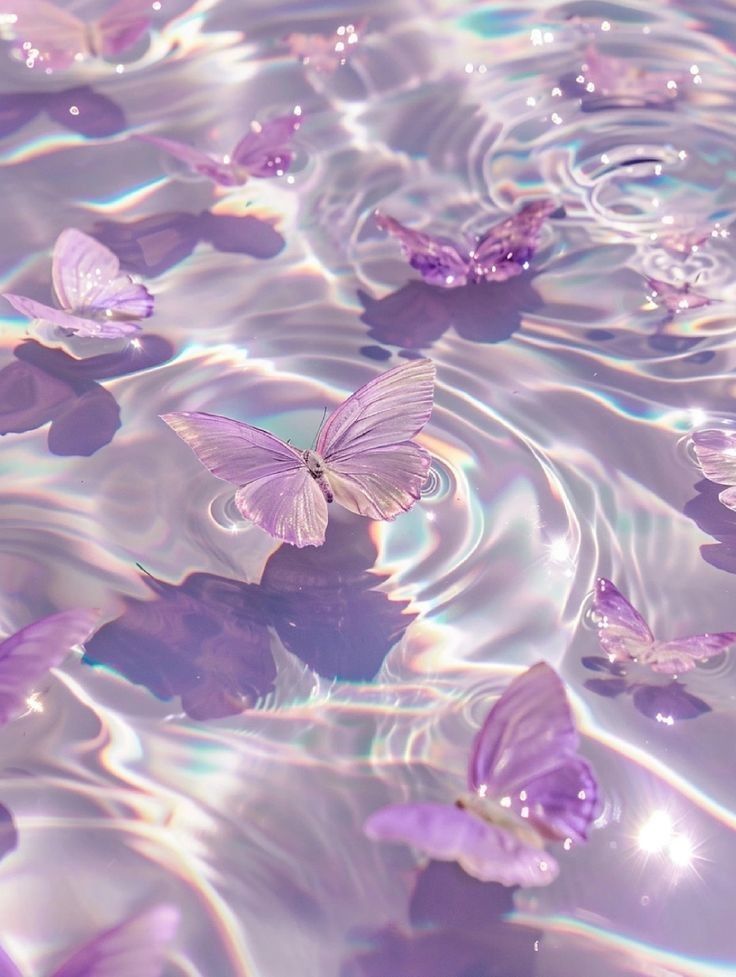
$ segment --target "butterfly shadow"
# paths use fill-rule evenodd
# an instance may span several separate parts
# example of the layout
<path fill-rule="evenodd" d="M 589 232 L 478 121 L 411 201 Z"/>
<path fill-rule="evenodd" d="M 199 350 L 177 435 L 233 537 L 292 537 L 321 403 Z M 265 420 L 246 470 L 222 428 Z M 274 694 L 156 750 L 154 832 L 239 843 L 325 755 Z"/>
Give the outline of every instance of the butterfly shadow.
<path fill-rule="evenodd" d="M 0 370 L 0 435 L 35 430 L 50 422 L 47 447 L 52 454 L 63 456 L 89 456 L 110 442 L 120 425 L 120 409 L 113 395 L 96 381 L 128 375 L 164 362 L 174 354 L 174 348 L 162 337 L 150 334 L 141 337 L 135 346 L 130 343 L 124 350 L 77 360 L 62 350 L 48 348 L 33 340 L 22 342 L 14 351 L 15 361 Z"/>
<path fill-rule="evenodd" d="M 480 882 L 470 877 L 457 864 L 433 861 L 419 873 L 409 908 L 409 927 L 389 926 L 374 932 L 361 931 L 351 934 L 354 940 L 370 947 L 359 952 L 341 968 L 341 977 L 444 977 L 533 977 L 537 971 L 538 951 L 541 931 L 509 922 L 509 917 L 514 908 L 513 889 L 494 883 Z"/>
<path fill-rule="evenodd" d="M 0 803 L 0 860 L 16 849 L 18 842 L 18 837 L 16 828 L 10 811 Z"/>
<path fill-rule="evenodd" d="M 627 678 L 627 670 L 621 662 L 612 662 L 604 656 L 587 656 L 582 659 L 583 666 L 593 672 L 605 673 L 607 677 L 589 679 L 584 684 L 585 688 L 597 695 L 612 699 L 624 694 L 631 695 L 633 704 L 637 711 L 647 718 L 660 722 L 674 720 L 692 719 L 711 711 L 711 707 L 703 700 L 688 692 L 684 684 L 676 679 L 660 684 L 653 680 L 645 681 L 632 681 Z"/>
<path fill-rule="evenodd" d="M 260 259 L 268 259 L 278 255 L 285 245 L 284 237 L 269 223 L 252 215 L 237 216 L 204 211 L 198 214 L 183 212 L 167 212 L 131 221 L 101 221 L 94 225 L 91 234 L 116 255 L 125 269 L 141 275 L 156 276 L 168 270 L 190 256 L 199 242 L 208 242 L 219 252 L 243 254 Z"/>
<path fill-rule="evenodd" d="M 128 125 L 122 108 L 109 98 L 84 85 L 57 92 L 29 92 L 0 94 L 0 137 L 11 135 L 44 111 L 55 122 L 69 130 L 88 137 L 102 137 L 122 132 Z"/>
<path fill-rule="evenodd" d="M 192 573 L 176 586 L 147 575 L 142 579 L 154 595 L 152 600 L 126 599 L 123 615 L 102 627 L 86 644 L 85 662 L 109 666 L 131 681 L 146 686 L 156 697 L 167 700 L 180 695 L 183 712 L 198 721 L 241 714 L 273 690 L 278 675 L 271 649 L 271 628 L 275 631 L 286 649 L 323 677 L 345 681 L 370 681 L 377 673 L 384 659 L 415 616 L 407 611 L 408 601 L 392 600 L 375 588 L 387 578 L 372 572 L 377 553 L 366 528 L 356 532 L 354 523 L 331 519 L 323 547 L 298 549 L 284 544 L 268 560 L 259 585 L 200 572 Z"/>
<path fill-rule="evenodd" d="M 377 300 L 361 289 L 357 293 L 364 310 L 360 319 L 370 327 L 368 335 L 379 342 L 409 350 L 421 350 L 429 347 L 453 327 L 460 336 L 471 342 L 490 344 L 505 341 L 521 326 L 523 315 L 541 308 L 543 301 L 532 285 L 533 275 L 520 275 L 503 282 L 487 282 L 475 283 L 454 289 L 446 289 L 420 281 L 411 281 L 394 292 Z"/>
<path fill-rule="evenodd" d="M 724 489 L 723 485 L 716 484 L 707 479 L 701 479 L 694 487 L 698 494 L 685 504 L 683 514 L 694 521 L 701 530 L 715 539 L 715 543 L 704 544 L 700 546 L 700 554 L 706 562 L 715 567 L 730 573 L 736 573 L 736 513 L 722 504 L 719 499 L 719 495 Z"/>

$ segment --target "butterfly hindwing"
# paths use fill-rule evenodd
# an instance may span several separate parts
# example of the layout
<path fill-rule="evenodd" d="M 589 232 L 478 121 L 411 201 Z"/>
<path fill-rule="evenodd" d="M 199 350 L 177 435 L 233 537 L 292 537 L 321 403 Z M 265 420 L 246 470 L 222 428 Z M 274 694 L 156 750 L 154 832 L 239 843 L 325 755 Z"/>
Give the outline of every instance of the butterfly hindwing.
<path fill-rule="evenodd" d="M 234 172 L 232 164 L 221 162 L 204 152 L 176 140 L 145 134 L 136 134 L 135 138 L 153 145 L 184 163 L 194 172 L 206 177 L 216 183 L 223 186 L 234 186 L 241 182 Z"/>
<path fill-rule="evenodd" d="M 471 270 L 469 257 L 463 255 L 456 246 L 425 233 L 412 230 L 391 217 L 377 212 L 374 216 L 377 226 L 398 240 L 404 255 L 412 267 L 419 271 L 422 277 L 427 283 L 448 288 L 461 287 L 468 283 Z"/>
<path fill-rule="evenodd" d="M 485 821 L 468 811 L 454 806 L 427 803 L 388 806 L 376 812 L 366 820 L 364 830 L 369 837 L 379 840 L 404 842 L 418 849 L 433 859 L 458 862 L 468 874 L 482 881 L 495 881 L 505 885 L 538 886 L 548 884 L 556 877 L 558 870 L 557 862 L 541 848 L 536 848 L 519 840 L 508 831 Z"/>
<path fill-rule="evenodd" d="M 293 156 L 290 144 L 294 133 L 300 124 L 300 117 L 296 115 L 287 115 L 270 120 L 251 129 L 238 143 L 232 153 L 232 160 L 235 165 L 247 169 L 250 175 L 261 178 L 282 175 L 290 166 Z"/>
<path fill-rule="evenodd" d="M 547 217 L 557 208 L 553 201 L 543 200 L 526 204 L 520 211 L 491 228 L 479 241 L 473 253 L 473 266 L 476 279 L 489 281 L 503 281 L 520 274 L 539 247 L 542 226 Z"/>
<path fill-rule="evenodd" d="M 138 42 L 151 27 L 152 0 L 118 0 L 105 13 L 93 27 L 96 40 L 96 52 L 106 57 L 113 57 L 126 51 Z"/>
<path fill-rule="evenodd" d="M 64 70 L 89 54 L 86 25 L 80 19 L 48 0 L 13 0 L 11 10 L 16 20 L 7 29 L 15 40 L 15 47 L 20 57 L 28 63 L 43 68 Z"/>
<path fill-rule="evenodd" d="M 668 641 L 655 641 L 650 649 L 640 660 L 642 664 L 648 665 L 655 671 L 670 674 L 679 674 L 692 670 L 698 661 L 709 659 L 728 649 L 736 640 L 736 632 L 724 632 L 722 633 L 706 633 Z"/>

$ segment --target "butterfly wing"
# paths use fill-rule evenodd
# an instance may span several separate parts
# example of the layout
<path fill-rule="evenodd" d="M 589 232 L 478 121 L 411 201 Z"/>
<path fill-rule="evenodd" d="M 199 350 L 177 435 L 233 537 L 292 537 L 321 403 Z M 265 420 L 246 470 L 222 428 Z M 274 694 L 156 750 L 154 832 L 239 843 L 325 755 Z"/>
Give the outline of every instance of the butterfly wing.
<path fill-rule="evenodd" d="M 81 336 L 116 336 L 140 330 L 139 324 L 126 322 L 102 323 L 49 306 L 29 298 L 11 293 L 2 293 L 3 297 L 7 299 L 18 311 L 32 319 L 42 320 Z"/>
<path fill-rule="evenodd" d="M 7 32 L 15 41 L 15 49 L 27 64 L 50 69 L 65 69 L 89 54 L 86 25 L 77 17 L 47 0 L 13 0 L 6 5 L 7 13 L 15 17 L 14 23 L 5 25 Z"/>
<path fill-rule="evenodd" d="M 61 232 L 54 246 L 52 265 L 52 282 L 59 302 L 64 309 L 78 313 L 83 310 L 105 315 L 104 323 L 97 322 L 100 332 L 88 334 L 121 335 L 138 327 L 124 319 L 136 320 L 148 317 L 153 313 L 153 298 L 145 287 L 132 281 L 129 276 L 120 273 L 118 258 L 107 248 L 95 239 L 74 228 L 68 228 Z"/>
<path fill-rule="evenodd" d="M 648 665 L 655 671 L 670 674 L 679 674 L 692 670 L 698 661 L 709 659 L 728 649 L 736 640 L 736 632 L 725 632 L 723 633 L 708 633 L 667 641 L 655 641 L 649 651 L 641 657 L 641 663 Z"/>
<path fill-rule="evenodd" d="M 85 609 L 75 609 L 45 617 L 27 626 L 0 643 L 0 726 L 17 717 L 25 707 L 25 702 L 35 683 L 44 677 L 50 669 L 60 664 L 72 649 L 86 640 L 92 631 L 97 619 L 97 612 Z"/>
<path fill-rule="evenodd" d="M 336 501 L 351 511 L 375 519 L 391 519 L 414 505 L 425 482 L 431 459 L 427 451 L 409 440 L 423 428 L 430 416 L 433 404 L 435 369 L 431 360 L 421 359 L 390 370 L 361 387 L 331 414 L 318 436 L 316 450 L 322 456 Z"/>
<path fill-rule="evenodd" d="M 709 429 L 696 432 L 692 435 L 692 442 L 697 461 L 705 477 L 715 483 L 730 486 L 736 486 L 736 432 Z"/>
<path fill-rule="evenodd" d="M 653 644 L 654 636 L 643 618 L 608 579 L 598 578 L 594 592 L 593 609 L 597 622 L 599 642 L 606 653 L 612 660 L 637 660 L 643 657 Z"/>
<path fill-rule="evenodd" d="M 374 216 L 377 226 L 398 240 L 404 257 L 409 261 L 410 266 L 416 269 L 427 283 L 448 288 L 461 287 L 468 283 L 471 274 L 470 259 L 463 256 L 455 246 L 441 241 L 425 233 L 411 230 L 390 216 L 376 212 Z"/>
<path fill-rule="evenodd" d="M 457 807 L 435 804 L 392 805 L 379 810 L 369 817 L 364 826 L 365 833 L 374 840 L 403 842 L 420 850 L 431 858 L 443 861 L 457 861 L 468 874 L 482 881 L 494 881 L 506 885 L 537 886 L 549 884 L 556 876 L 559 869 L 555 860 L 544 851 L 521 842 L 509 832 L 485 821 L 467 811 Z"/>
<path fill-rule="evenodd" d="M 588 764 L 576 755 L 578 739 L 563 684 L 552 668 L 542 661 L 515 678 L 491 709 L 474 742 L 468 769 L 468 782 L 472 792 L 506 803 L 547 837 L 584 839 L 587 828 L 595 816 L 598 798 L 597 784 Z"/>
<path fill-rule="evenodd" d="M 256 125 L 239 141 L 232 154 L 232 160 L 234 164 L 247 170 L 250 175 L 263 178 L 283 175 L 288 170 L 293 158 L 291 147 L 291 140 L 301 121 L 300 117 L 294 114 L 276 118 L 265 123 Z"/>
<path fill-rule="evenodd" d="M 184 163 L 193 171 L 205 177 L 222 186 L 234 186 L 242 182 L 235 173 L 231 164 L 222 162 L 199 150 L 178 141 L 162 137 L 144 134 L 135 134 L 134 138 L 150 143 L 168 154 Z"/>
<path fill-rule="evenodd" d="M 674 313 L 700 308 L 710 304 L 710 299 L 703 294 L 691 290 L 689 283 L 676 285 L 647 276 L 646 281 L 655 296 L 661 300 L 669 312 Z"/>
<path fill-rule="evenodd" d="M 21 972 L 12 960 L 2 948 L 0 948 L 0 977 L 23 977 Z"/>
<path fill-rule="evenodd" d="M 72 957 L 53 973 L 51 977 L 159 977 L 164 965 L 167 947 L 175 935 L 179 920 L 179 911 L 172 906 L 160 905 L 135 916 L 121 924 L 104 932 L 78 950 Z"/>
<path fill-rule="evenodd" d="M 473 270 L 476 279 L 490 281 L 504 281 L 523 272 L 539 246 L 542 227 L 546 219 L 556 208 L 556 204 L 548 199 L 526 204 L 519 212 L 491 228 L 479 241 L 472 255 Z"/>
<path fill-rule="evenodd" d="M 98 50 L 104 57 L 111 57 L 120 54 L 135 45 L 151 26 L 152 0 L 120 0 L 111 6 L 94 27 L 98 42 Z"/>
<path fill-rule="evenodd" d="M 215 476 L 238 486 L 235 498 L 238 508 L 244 516 L 273 536 L 300 547 L 323 544 L 327 520 L 327 503 L 315 479 L 310 475 L 301 453 L 270 433 L 241 422 L 205 413 L 177 412 L 160 416 L 191 447 L 202 464 Z"/>

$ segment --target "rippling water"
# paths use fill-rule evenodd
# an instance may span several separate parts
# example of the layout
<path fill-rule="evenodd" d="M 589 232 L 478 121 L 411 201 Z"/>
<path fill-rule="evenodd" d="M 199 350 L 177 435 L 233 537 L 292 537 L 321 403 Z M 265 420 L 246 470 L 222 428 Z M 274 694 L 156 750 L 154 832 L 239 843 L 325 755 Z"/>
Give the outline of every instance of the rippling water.
<path fill-rule="evenodd" d="M 0 286 L 48 301 L 49 248 L 62 228 L 74 226 L 103 240 L 156 296 L 156 310 L 136 348 L 113 342 L 49 350 L 5 304 L 0 327 L 1 470 L 0 629 L 7 634 L 42 614 L 73 605 L 99 607 L 104 623 L 82 659 L 71 660 L 38 690 L 41 705 L 2 733 L 2 801 L 17 821 L 20 847 L 0 865 L 0 934 L 17 960 L 39 965 L 142 905 L 162 899 L 182 907 L 183 921 L 169 973 L 232 977 L 566 977 L 571 974 L 719 977 L 736 969 L 730 908 L 736 843 L 733 740 L 736 733 L 736 663 L 723 655 L 675 682 L 632 665 L 623 676 L 606 671 L 589 617 L 589 596 L 597 574 L 616 580 L 662 637 L 736 628 L 731 574 L 736 573 L 736 519 L 694 466 L 687 438 L 696 427 L 733 424 L 733 248 L 728 229 L 736 213 L 736 12 L 728 2 L 511 4 L 412 0 L 362 5 L 163 0 L 155 32 L 118 66 L 94 59 L 49 77 L 0 51 L 0 140 L 5 232 L 0 238 Z M 588 845 L 569 852 L 553 886 L 512 893 L 439 863 L 422 869 L 409 849 L 369 842 L 360 824 L 382 802 L 453 797 L 474 730 L 509 677 L 543 658 L 564 677 L 604 793 L 605 807 Z M 156 416 L 169 410 L 204 410 L 237 417 L 307 445 L 328 408 L 380 370 L 428 354 L 439 369 L 436 408 L 421 440 L 434 458 L 422 504 L 390 525 L 334 512 L 324 548 L 300 551 L 278 545 L 239 517 L 228 486 L 210 477 Z M 527 200 L 547 195 L 558 203 L 529 272 L 511 281 L 442 291 L 420 282 L 371 219 L 376 206 L 411 225 L 456 237 L 483 231 Z M 189 174 L 130 132 L 155 132 L 225 153 L 254 120 L 287 113 L 297 104 L 304 114 L 290 176 L 223 191 Z M 346 64 L 329 73 L 301 63 L 283 41 L 290 32 L 332 34 L 348 22 L 361 25 Z M 646 278 L 692 284 L 711 304 L 675 313 L 653 296 Z M 643 850 L 641 830 L 664 811 L 690 854 Z M 613 63 L 620 91 L 588 90 L 590 46 Z"/>

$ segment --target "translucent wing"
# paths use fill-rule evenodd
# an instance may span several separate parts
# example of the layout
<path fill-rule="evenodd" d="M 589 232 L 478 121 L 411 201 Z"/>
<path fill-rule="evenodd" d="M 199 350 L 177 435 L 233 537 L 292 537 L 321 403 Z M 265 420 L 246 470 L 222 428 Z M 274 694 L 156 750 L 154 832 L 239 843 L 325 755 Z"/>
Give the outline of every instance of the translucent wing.
<path fill-rule="evenodd" d="M 233 162 L 236 166 L 245 168 L 252 176 L 264 178 L 283 175 L 288 169 L 292 161 L 291 140 L 301 121 L 300 117 L 294 114 L 276 118 L 262 124 L 253 124 L 251 131 L 244 136 L 236 146 L 232 155 Z"/>
<path fill-rule="evenodd" d="M 642 657 L 653 644 L 654 636 L 643 618 L 609 580 L 598 578 L 595 589 L 593 605 L 601 648 L 613 659 L 622 660 L 636 660 Z"/>
<path fill-rule="evenodd" d="M 3 15 L 15 17 L 15 22 L 4 27 L 15 40 L 18 53 L 29 65 L 52 69 L 65 69 L 89 54 L 86 25 L 75 16 L 47 0 L 8 0 L 3 6 Z"/>
<path fill-rule="evenodd" d="M 79 313 L 86 310 L 104 314 L 109 320 L 106 324 L 108 328 L 119 325 L 122 319 L 139 319 L 149 317 L 153 311 L 153 298 L 145 287 L 132 281 L 130 277 L 120 273 L 118 258 L 110 250 L 93 238 L 74 228 L 69 228 L 61 232 L 54 246 L 52 265 L 52 277 L 54 289 L 60 304 L 65 310 Z"/>
<path fill-rule="evenodd" d="M 120 0 L 111 6 L 95 26 L 95 31 L 99 44 L 98 52 L 107 57 L 118 55 L 135 45 L 151 26 L 152 0 Z"/>
<path fill-rule="evenodd" d="M 716 483 L 729 486 L 736 486 L 736 432 L 709 429 L 693 433 L 692 438 L 693 448 L 699 465 L 705 477 Z"/>
<path fill-rule="evenodd" d="M 464 257 L 453 244 L 444 242 L 427 234 L 409 229 L 393 218 L 376 212 L 374 216 L 377 226 L 398 240 L 404 256 L 412 267 L 419 271 L 423 279 L 430 284 L 450 288 L 460 287 L 466 285 L 471 276 L 471 262 L 469 257 Z"/>
<path fill-rule="evenodd" d="M 647 276 L 646 281 L 655 297 L 661 299 L 668 311 L 674 313 L 700 308 L 709 305 L 711 301 L 708 297 L 698 292 L 692 291 L 690 283 L 676 285 Z"/>
<path fill-rule="evenodd" d="M 129 919 L 123 923 L 104 932 L 80 949 L 65 963 L 53 973 L 50 977 L 159 977 L 164 965 L 167 948 L 175 935 L 179 920 L 179 911 L 172 906 L 160 905 Z"/>
<path fill-rule="evenodd" d="M 525 268 L 539 246 L 542 227 L 546 219 L 556 208 L 556 204 L 548 199 L 527 204 L 517 213 L 491 228 L 480 240 L 471 256 L 474 274 L 477 280 L 502 281 L 520 274 Z"/>
<path fill-rule="evenodd" d="M 367 836 L 377 840 L 403 842 L 418 849 L 433 859 L 445 861 L 457 861 L 468 874 L 482 881 L 494 881 L 506 885 L 537 886 L 549 884 L 556 877 L 558 870 L 557 862 L 543 850 L 520 842 L 510 832 L 484 821 L 467 811 L 456 807 L 434 804 L 391 805 L 378 811 L 368 818 L 364 826 Z"/>
<path fill-rule="evenodd" d="M 190 446 L 204 466 L 215 476 L 238 486 L 236 502 L 241 513 L 273 536 L 299 546 L 322 544 L 327 522 L 327 503 L 315 479 L 310 475 L 301 453 L 270 433 L 241 422 L 211 414 L 182 412 L 162 415 L 162 419 Z"/>
<path fill-rule="evenodd" d="M 140 330 L 139 323 L 112 320 L 99 322 L 93 319 L 72 314 L 52 307 L 28 298 L 10 293 L 2 293 L 3 297 L 7 299 L 18 311 L 32 319 L 38 319 L 67 330 L 74 334 L 87 337 L 94 336 L 102 338 L 115 337 L 134 333 Z"/>
<path fill-rule="evenodd" d="M 222 162 L 203 152 L 178 141 L 166 138 L 144 134 L 136 134 L 134 138 L 150 143 L 177 159 L 185 163 L 191 170 L 204 176 L 216 183 L 223 186 L 235 186 L 245 181 L 235 172 L 231 164 Z"/>
<path fill-rule="evenodd" d="M 86 640 L 92 631 L 97 619 L 97 613 L 90 610 L 81 609 L 66 611 L 40 619 L 0 643 L 0 726 L 17 717 L 26 708 L 26 699 L 35 684 L 45 676 L 50 669 L 60 664 L 73 648 Z"/>
<path fill-rule="evenodd" d="M 491 709 L 474 742 L 468 769 L 468 782 L 472 792 L 506 803 L 547 837 L 557 838 L 570 837 L 583 839 L 596 811 L 598 794 L 595 778 L 586 762 L 576 755 L 578 739 L 563 685 L 553 669 L 543 662 L 539 662 L 514 680 Z"/>
<path fill-rule="evenodd" d="M 373 519 L 392 519 L 401 512 L 410 509 L 419 497 L 432 459 L 426 451 L 409 440 L 422 429 L 432 411 L 435 369 L 430 360 L 415 361 L 384 373 L 359 389 L 330 415 L 317 440 L 317 452 L 323 457 L 328 477 L 336 500 L 351 511 Z"/>
<path fill-rule="evenodd" d="M 708 633 L 667 641 L 655 641 L 651 648 L 639 659 L 642 664 L 649 665 L 654 671 L 672 674 L 680 674 L 693 669 L 698 661 L 705 660 L 723 652 L 736 642 L 736 632 L 725 632 L 723 633 Z"/>
<path fill-rule="evenodd" d="M 12 960 L 2 948 L 0 948 L 0 977 L 23 977 L 21 972 Z"/>

